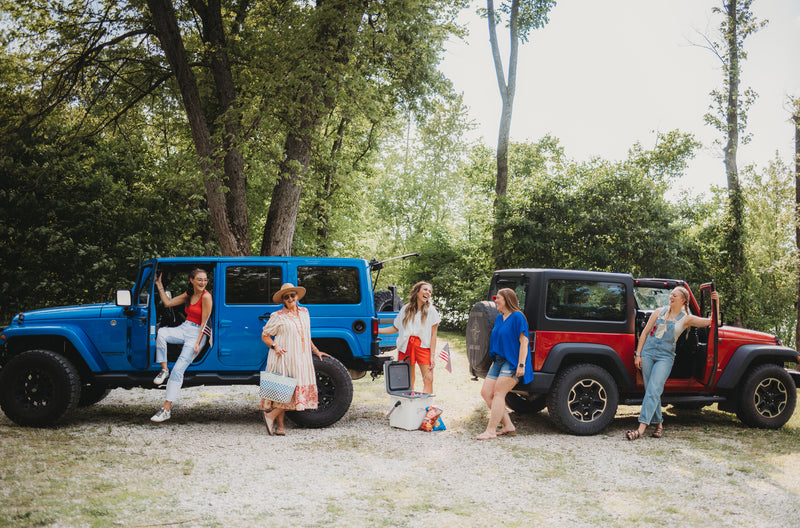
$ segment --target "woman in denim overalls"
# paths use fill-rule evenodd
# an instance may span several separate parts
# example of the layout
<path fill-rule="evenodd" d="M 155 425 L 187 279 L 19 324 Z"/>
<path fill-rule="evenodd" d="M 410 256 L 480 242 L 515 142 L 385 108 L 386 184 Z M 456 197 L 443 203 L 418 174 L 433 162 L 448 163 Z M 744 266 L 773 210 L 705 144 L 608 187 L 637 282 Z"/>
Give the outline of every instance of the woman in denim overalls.
<path fill-rule="evenodd" d="M 675 287 L 670 294 L 669 306 L 655 310 L 651 315 L 641 335 L 635 356 L 635 366 L 642 371 L 645 389 L 645 393 L 639 418 L 639 429 L 626 431 L 627 440 L 639 439 L 649 424 L 657 425 L 652 437 L 659 438 L 663 437 L 663 420 L 661 412 L 661 397 L 665 383 L 671 371 L 675 356 L 675 344 L 682 333 L 689 327 L 709 327 L 712 319 L 700 317 L 690 314 L 688 306 L 689 294 L 684 287 Z M 718 292 L 712 292 L 712 298 L 718 301 Z"/>

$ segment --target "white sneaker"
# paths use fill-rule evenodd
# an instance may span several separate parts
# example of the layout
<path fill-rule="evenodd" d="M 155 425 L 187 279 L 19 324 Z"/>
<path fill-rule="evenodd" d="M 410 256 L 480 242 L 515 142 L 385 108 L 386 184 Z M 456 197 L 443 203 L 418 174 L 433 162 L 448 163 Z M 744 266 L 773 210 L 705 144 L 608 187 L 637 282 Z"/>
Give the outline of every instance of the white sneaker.
<path fill-rule="evenodd" d="M 163 422 L 171 418 L 171 412 L 163 408 L 161 408 L 156 414 L 151 417 L 151 421 L 156 422 Z"/>
<path fill-rule="evenodd" d="M 156 386 L 163 384 L 169 375 L 169 370 L 167 369 L 162 369 L 153 381 Z"/>

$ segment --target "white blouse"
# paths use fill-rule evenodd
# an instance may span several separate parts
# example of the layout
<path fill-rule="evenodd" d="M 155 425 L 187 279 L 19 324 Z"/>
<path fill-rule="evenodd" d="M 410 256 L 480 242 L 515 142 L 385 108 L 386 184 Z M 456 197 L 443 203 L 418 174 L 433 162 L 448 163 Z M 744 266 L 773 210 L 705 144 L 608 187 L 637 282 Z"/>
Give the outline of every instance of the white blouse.
<path fill-rule="evenodd" d="M 407 305 L 404 305 L 393 322 L 393 326 L 398 329 L 397 349 L 405 354 L 409 337 L 416 336 L 420 338 L 420 346 L 423 348 L 430 348 L 431 335 L 433 326 L 439 324 L 441 320 L 440 315 L 433 305 L 429 305 L 427 317 L 424 323 L 421 320 L 421 312 L 417 312 L 413 320 L 407 329 L 404 327 L 403 322 Z"/>

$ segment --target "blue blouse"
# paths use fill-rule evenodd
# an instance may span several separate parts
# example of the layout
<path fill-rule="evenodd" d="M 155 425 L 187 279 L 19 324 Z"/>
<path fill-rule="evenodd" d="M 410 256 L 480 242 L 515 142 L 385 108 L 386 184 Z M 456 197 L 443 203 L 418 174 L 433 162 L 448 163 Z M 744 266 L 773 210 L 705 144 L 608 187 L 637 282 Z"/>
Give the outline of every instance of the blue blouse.
<path fill-rule="evenodd" d="M 504 321 L 502 314 L 498 315 L 491 333 L 489 351 L 493 360 L 498 356 L 506 360 L 516 368 L 519 363 L 520 335 L 524 334 L 529 340 L 529 331 L 527 321 L 521 311 L 514 311 Z M 531 382 L 534 378 L 530 351 L 530 347 L 528 347 L 522 383 L 526 384 Z"/>

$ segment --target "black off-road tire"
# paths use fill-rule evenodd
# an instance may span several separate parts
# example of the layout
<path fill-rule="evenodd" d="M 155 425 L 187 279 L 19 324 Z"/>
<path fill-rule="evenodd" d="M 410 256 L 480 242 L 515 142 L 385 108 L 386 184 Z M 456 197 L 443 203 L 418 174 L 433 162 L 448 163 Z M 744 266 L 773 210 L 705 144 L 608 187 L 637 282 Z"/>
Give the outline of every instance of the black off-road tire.
<path fill-rule="evenodd" d="M 528 397 L 512 392 L 507 393 L 505 401 L 507 406 L 517 413 L 522 414 L 535 414 L 540 412 L 546 408 L 547 404 L 547 399 L 545 395 L 536 395 L 532 397 Z"/>
<path fill-rule="evenodd" d="M 81 388 L 80 398 L 78 403 L 78 407 L 87 407 L 96 404 L 105 398 L 111 391 L 111 389 L 102 384 L 88 383 Z"/>
<path fill-rule="evenodd" d="M 470 311 L 466 329 L 466 346 L 469 363 L 470 373 L 474 376 L 485 378 L 491 365 L 491 360 L 489 354 L 489 345 L 491 333 L 496 319 L 499 313 L 494 302 L 488 301 L 481 301 L 474 304 Z"/>
<path fill-rule="evenodd" d="M 332 357 L 326 357 L 322 361 L 315 356 L 314 361 L 319 401 L 317 409 L 287 412 L 287 416 L 297 425 L 306 428 L 320 428 L 329 426 L 340 420 L 348 412 L 353 396 L 353 388 L 351 376 L 348 371 L 340 361 Z"/>
<path fill-rule="evenodd" d="M 55 424 L 76 408 L 80 399 L 81 389 L 81 380 L 76 367 L 64 356 L 48 350 L 30 350 L 13 357 L 0 372 L 0 406 L 9 419 L 21 426 L 46 427 Z"/>
<path fill-rule="evenodd" d="M 559 428 L 566 432 L 581 436 L 597 434 L 605 429 L 615 417 L 619 400 L 618 387 L 612 375 L 602 367 L 592 364 L 578 364 L 566 368 L 558 374 L 547 398 L 547 406 L 549 414 Z"/>
<path fill-rule="evenodd" d="M 791 375 L 782 367 L 772 364 L 762 364 L 749 371 L 744 378 L 740 386 L 738 397 L 737 415 L 742 422 L 748 426 L 767 429 L 777 429 L 783 426 L 792 416 L 796 407 L 797 390 Z"/>

